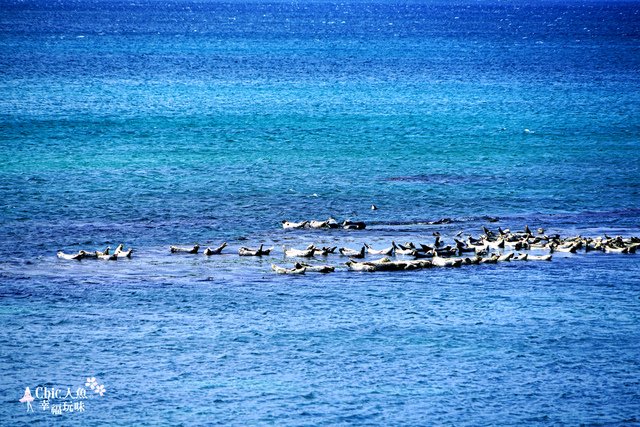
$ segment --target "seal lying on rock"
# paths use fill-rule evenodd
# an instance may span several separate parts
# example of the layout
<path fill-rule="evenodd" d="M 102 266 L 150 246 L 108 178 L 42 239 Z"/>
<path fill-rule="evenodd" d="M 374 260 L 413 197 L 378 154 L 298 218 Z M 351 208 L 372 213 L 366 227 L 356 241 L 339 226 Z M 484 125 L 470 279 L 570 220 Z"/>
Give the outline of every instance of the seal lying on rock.
<path fill-rule="evenodd" d="M 80 250 L 79 253 L 82 254 L 82 258 L 91 258 L 96 259 L 100 256 L 102 256 L 106 254 L 104 252 L 96 251 L 88 251 Z M 108 249 L 107 251 L 106 255 L 108 255 Z"/>
<path fill-rule="evenodd" d="M 480 264 L 494 264 L 498 262 L 499 260 L 499 256 L 495 255 L 491 255 L 493 256 L 485 257 L 481 258 L 480 260 Z"/>
<path fill-rule="evenodd" d="M 208 247 L 203 251 L 204 255 L 209 256 L 214 255 L 221 254 L 222 250 L 227 246 L 227 242 L 223 242 L 221 245 L 213 249 L 212 249 Z"/>
<path fill-rule="evenodd" d="M 512 258 L 513 261 L 527 261 L 529 258 L 529 254 L 525 253 L 524 254 L 520 253 Z"/>
<path fill-rule="evenodd" d="M 373 272 L 377 271 L 376 266 L 369 263 L 351 261 L 347 261 L 349 262 L 345 263 L 351 270 L 358 271 L 369 272 Z"/>
<path fill-rule="evenodd" d="M 292 222 L 284 220 L 283 219 L 282 224 L 282 225 L 284 229 L 299 229 L 304 228 L 309 222 L 307 221 L 297 222 Z"/>
<path fill-rule="evenodd" d="M 604 252 L 607 253 L 630 253 L 630 251 L 629 247 L 620 248 L 608 246 L 609 245 L 604 245 Z"/>
<path fill-rule="evenodd" d="M 199 250 L 200 246 L 196 243 L 193 247 L 189 248 L 180 247 L 174 246 L 170 246 L 170 249 L 171 253 L 182 253 L 197 254 Z"/>
<path fill-rule="evenodd" d="M 352 249 L 343 247 L 339 249 L 340 254 L 344 256 L 348 256 L 352 258 L 364 258 L 365 256 L 365 247 L 363 246 L 360 251 L 359 251 Z"/>
<path fill-rule="evenodd" d="M 374 255 L 392 255 L 394 250 L 394 247 L 392 246 L 388 248 L 377 250 L 373 249 L 372 247 L 365 243 L 364 245 L 366 248 L 368 253 Z"/>
<path fill-rule="evenodd" d="M 329 228 L 329 221 L 327 220 L 323 221 L 319 221 L 313 220 L 309 222 L 309 227 L 313 229 L 328 228 Z"/>
<path fill-rule="evenodd" d="M 110 246 L 107 246 L 104 251 L 83 251 L 85 250 L 78 251 L 83 254 L 83 258 L 98 258 L 106 255 L 110 255 L 110 250 L 111 250 Z"/>
<path fill-rule="evenodd" d="M 315 248 L 315 254 L 325 256 L 335 253 L 335 251 L 337 248 L 337 246 L 329 247 L 324 246 L 321 248 Z"/>
<path fill-rule="evenodd" d="M 328 273 L 336 271 L 334 266 L 324 265 L 312 265 L 304 263 L 297 263 L 293 266 L 297 269 L 301 269 L 302 268 L 306 269 L 306 273 L 307 272 Z"/>
<path fill-rule="evenodd" d="M 274 264 L 271 264 L 271 267 L 274 272 L 278 274 L 304 274 L 306 270 L 307 269 L 303 267 L 301 268 L 293 268 L 291 269 L 280 267 Z"/>
<path fill-rule="evenodd" d="M 438 256 L 434 256 L 431 261 L 432 265 L 436 267 L 458 267 L 462 265 L 463 261 L 463 259 L 459 258 L 443 258 Z"/>
<path fill-rule="evenodd" d="M 466 244 L 456 239 L 454 239 L 457 249 L 460 254 L 464 253 L 468 253 L 472 252 L 475 253 L 477 249 L 477 246 L 469 246 Z M 480 248 L 484 249 L 484 245 Z"/>
<path fill-rule="evenodd" d="M 395 243 L 395 241 L 392 241 L 392 246 L 394 250 L 396 255 L 403 255 L 414 256 L 417 254 L 417 250 L 415 248 L 401 245 Z"/>
<path fill-rule="evenodd" d="M 133 252 L 133 250 L 131 247 L 129 250 L 125 251 L 123 249 L 124 245 L 120 243 L 114 252 L 114 253 L 117 257 L 122 258 L 127 257 L 125 258 L 130 258 Z"/>
<path fill-rule="evenodd" d="M 99 258 L 99 256 L 108 255 L 110 254 L 110 250 L 111 250 L 110 246 L 107 246 L 104 251 L 95 251 L 96 254 Z"/>
<path fill-rule="evenodd" d="M 253 249 L 245 247 L 241 247 L 238 252 L 239 256 L 258 256 L 269 255 L 270 251 L 274 248 L 264 249 L 263 250 L 263 245 L 262 243 L 258 249 Z"/>
<path fill-rule="evenodd" d="M 316 250 L 316 248 L 312 245 L 311 245 L 306 249 L 302 250 L 290 248 L 288 249 L 283 244 L 283 251 L 285 256 L 288 257 L 313 257 Z"/>
<path fill-rule="evenodd" d="M 561 245 L 556 244 L 558 243 L 550 243 L 549 248 L 550 252 L 563 252 L 574 253 L 578 251 L 579 245 L 578 243 L 572 243 Z"/>
<path fill-rule="evenodd" d="M 512 251 L 511 253 L 499 255 L 499 257 L 498 261 L 501 262 L 511 261 L 512 257 L 513 259 L 515 255 Z"/>
<path fill-rule="evenodd" d="M 84 254 L 81 251 L 77 253 L 73 254 L 67 254 L 62 251 L 58 251 L 57 253 L 57 257 L 61 259 L 70 260 L 80 260 L 84 258 Z"/>
<path fill-rule="evenodd" d="M 505 242 L 503 238 L 500 238 L 494 241 L 484 239 L 483 243 L 490 248 L 496 249 L 500 249 L 505 247 Z"/>

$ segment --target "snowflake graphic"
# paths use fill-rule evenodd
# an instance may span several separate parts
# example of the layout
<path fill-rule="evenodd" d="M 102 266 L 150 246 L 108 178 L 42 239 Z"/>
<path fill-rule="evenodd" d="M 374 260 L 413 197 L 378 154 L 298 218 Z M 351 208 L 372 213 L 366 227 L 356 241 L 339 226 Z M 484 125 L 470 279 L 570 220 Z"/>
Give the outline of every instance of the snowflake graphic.
<path fill-rule="evenodd" d="M 98 385 L 94 390 L 94 392 L 99 394 L 102 397 L 106 391 L 104 385 Z"/>
<path fill-rule="evenodd" d="M 86 381 L 85 386 L 91 388 L 92 390 L 96 390 L 95 389 L 98 385 L 97 381 L 95 377 L 88 377 Z"/>
<path fill-rule="evenodd" d="M 87 387 L 94 391 L 95 393 L 100 395 L 101 397 L 105 395 L 106 390 L 104 384 L 99 384 L 96 378 L 94 377 L 87 377 L 85 385 Z"/>

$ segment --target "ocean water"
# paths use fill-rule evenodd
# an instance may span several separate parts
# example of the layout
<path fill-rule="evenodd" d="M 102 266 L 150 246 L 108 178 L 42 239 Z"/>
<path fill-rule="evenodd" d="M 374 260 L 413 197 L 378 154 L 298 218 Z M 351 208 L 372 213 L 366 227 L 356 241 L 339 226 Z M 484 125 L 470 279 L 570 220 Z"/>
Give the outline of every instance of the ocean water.
<path fill-rule="evenodd" d="M 460 230 L 477 236 L 483 226 L 519 229 L 527 225 L 563 235 L 640 235 L 640 3 L 633 1 L 508 2 L 492 1 L 310 1 L 0 1 L 0 424 L 5 425 L 337 425 L 640 425 L 640 255 L 558 254 L 551 263 L 507 263 L 455 269 L 366 274 L 341 269 L 330 275 L 278 276 L 270 272 L 270 263 L 287 264 L 281 245 L 303 248 L 309 244 L 385 247 L 393 240 L 432 243 L 434 231 L 449 239 Z M 88 388 L 85 410 L 54 415 L 38 395 L 45 388 Z M 122 243 L 136 250 L 131 260 L 72 262 L 56 259 L 56 250 L 100 249 Z M 366 221 L 366 231 L 282 230 L 280 221 L 329 218 Z M 216 245 L 228 241 L 224 256 L 170 255 L 168 245 Z M 244 259 L 235 255 L 239 246 L 276 246 L 271 257 Z M 85 385 L 86 377 L 94 377 L 107 389 L 102 397 Z M 19 401 L 28 386 L 35 398 L 31 413 Z M 323 261 L 341 267 L 347 259 L 334 254 Z M 448 224 L 429 223 L 447 217 Z"/>

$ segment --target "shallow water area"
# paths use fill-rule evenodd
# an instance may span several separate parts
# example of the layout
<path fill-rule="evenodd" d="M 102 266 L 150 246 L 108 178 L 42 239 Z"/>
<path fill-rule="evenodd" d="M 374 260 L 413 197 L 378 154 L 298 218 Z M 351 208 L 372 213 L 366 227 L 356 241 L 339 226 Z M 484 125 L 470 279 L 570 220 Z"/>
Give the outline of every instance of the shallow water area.
<path fill-rule="evenodd" d="M 537 227 L 566 236 L 640 236 L 640 80 L 640 9 L 635 2 L 417 2 L 310 2 L 88 1 L 56 2 L 0 0 L 0 370 L 0 424 L 218 425 L 401 425 L 592 424 L 634 425 L 640 423 L 640 280 L 640 254 L 555 253 L 552 262 L 517 262 L 411 271 L 365 273 L 348 271 L 340 255 L 314 260 L 336 266 L 334 274 L 274 275 L 270 264 L 293 265 L 282 254 L 282 246 L 304 249 L 307 245 L 384 248 L 393 241 L 431 244 L 437 231 L 448 243 L 460 231 L 477 237 L 483 229 Z M 83 411 L 53 413 L 36 394 L 39 387 L 89 388 Z M 282 230 L 281 221 L 323 220 L 329 217 L 367 222 L 366 230 Z M 121 244 L 135 249 L 131 259 L 66 261 L 56 258 L 56 251 L 101 250 Z M 229 242 L 222 255 L 170 254 L 169 245 L 212 247 Z M 263 244 L 275 251 L 262 259 L 237 256 L 238 247 Z M 27 386 L 35 396 L 32 413 L 19 401 Z M 93 376 L 107 389 L 102 397 L 84 383 Z"/>
<path fill-rule="evenodd" d="M 167 247 L 141 248 L 132 258 L 113 262 L 97 260 L 67 261 L 48 255 L 23 265 L 3 266 L 3 347 L 17 350 L 5 362 L 15 369 L 4 380 L 16 387 L 64 364 L 64 374 L 50 374 L 57 382 L 74 382 L 90 365 L 108 386 L 107 400 L 87 400 L 87 411 L 64 420 L 69 423 L 108 420 L 117 413 L 121 424 L 212 419 L 221 424 L 238 422 L 298 424 L 302 420 L 318 423 L 420 423 L 424 420 L 501 423 L 510 418 L 526 423 L 552 422 L 570 423 L 578 410 L 584 420 L 620 419 L 619 413 L 635 413 L 639 302 L 636 277 L 640 271 L 639 257 L 633 254 L 555 253 L 552 262 L 516 262 L 413 271 L 364 273 L 347 271 L 343 256 L 316 257 L 311 261 L 337 265 L 336 273 L 283 276 L 270 272 L 270 263 L 291 264 L 278 247 L 267 257 L 237 257 L 235 243 L 218 255 L 170 254 Z M 272 242 L 302 247 L 311 239 L 354 247 L 363 239 L 383 245 L 386 231 L 373 229 L 355 232 L 290 230 L 272 231 Z M 204 408 L 188 399 L 195 393 L 207 404 Z M 128 410 L 133 400 L 145 407 L 144 412 Z M 30 414 L 18 413 L 16 419 L 31 420 Z M 131 386 L 132 377 L 146 387 Z M 616 400 L 605 397 L 615 391 Z M 542 407 L 547 415 L 539 420 Z"/>

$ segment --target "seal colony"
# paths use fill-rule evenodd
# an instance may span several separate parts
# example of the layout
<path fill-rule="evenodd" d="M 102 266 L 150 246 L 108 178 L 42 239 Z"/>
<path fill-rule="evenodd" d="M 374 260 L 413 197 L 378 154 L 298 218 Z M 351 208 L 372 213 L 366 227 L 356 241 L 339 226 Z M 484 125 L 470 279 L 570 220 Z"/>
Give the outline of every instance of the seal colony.
<path fill-rule="evenodd" d="M 551 261 L 554 252 L 575 253 L 579 251 L 621 254 L 634 254 L 640 246 L 640 237 L 604 236 L 595 238 L 579 236 L 562 238 L 559 234 L 548 235 L 539 227 L 535 235 L 526 225 L 522 231 L 513 232 L 499 227 L 495 231 L 482 226 L 483 233 L 476 237 L 469 235 L 462 239 L 463 232 L 457 233 L 449 242 L 445 242 L 439 232 L 433 232 L 434 241 L 430 244 L 407 242 L 402 244 L 392 241 L 390 246 L 377 249 L 366 243 L 356 248 L 308 245 L 304 250 L 282 246 L 283 259 L 304 259 L 306 262 L 296 261 L 290 268 L 271 263 L 271 270 L 278 274 L 330 273 L 340 267 L 355 271 L 367 272 L 413 270 L 417 269 L 461 267 L 467 265 L 492 264 L 506 262 Z M 133 249 L 125 250 L 121 243 L 112 254 L 109 246 L 103 251 L 89 251 L 81 250 L 76 253 L 69 254 L 59 251 L 56 256 L 61 259 L 78 261 L 89 258 L 112 261 L 132 257 Z M 274 247 L 264 248 L 264 243 L 256 248 L 241 246 L 236 255 L 244 257 L 260 257 L 272 255 Z M 172 254 L 197 255 L 200 251 L 200 245 L 196 243 L 190 247 L 170 246 L 168 251 Z M 309 263 L 321 256 L 324 261 L 331 256 L 347 258 L 347 262 L 341 262 L 335 265 Z M 204 256 L 222 255 L 228 243 L 224 242 L 212 249 L 208 247 L 203 252 Z M 283 221 L 283 228 L 306 228 L 315 221 L 304 221 L 295 223 Z M 367 256 L 379 256 L 380 258 L 368 260 Z M 545 252 L 541 254 L 533 254 L 528 251 Z M 352 225 L 345 221 L 342 228 Z M 322 222 L 329 224 L 329 220 Z"/>
<path fill-rule="evenodd" d="M 439 233 L 433 233 L 435 239 L 432 245 L 423 244 L 415 245 L 412 241 L 401 244 L 392 241 L 390 247 L 376 250 L 366 243 L 359 249 L 339 248 L 340 255 L 350 258 L 345 264 L 350 270 L 366 272 L 412 270 L 439 267 L 460 267 L 464 265 L 493 264 L 501 262 L 534 261 L 551 261 L 554 252 L 576 253 L 579 249 L 585 252 L 598 251 L 606 253 L 619 253 L 630 254 L 635 253 L 640 245 L 640 238 L 636 237 L 629 238 L 604 236 L 595 238 L 579 236 L 563 238 L 558 235 L 545 235 L 542 228 L 537 228 L 537 236 L 533 232 L 527 225 L 522 232 L 512 232 L 508 229 L 498 228 L 495 232 L 483 226 L 483 234 L 475 238 L 468 234 L 465 241 L 458 239 L 463 233 L 458 233 L 451 243 L 446 246 Z M 302 274 L 313 271 L 330 272 L 336 269 L 326 269 L 331 266 L 319 266 L 314 270 L 310 264 L 296 263 L 293 267 L 288 268 L 272 264 L 272 270 L 279 274 Z M 304 250 L 285 249 L 285 256 L 314 257 L 313 244 Z M 367 254 L 385 256 L 375 260 L 361 261 Z M 548 252 L 542 255 L 533 255 L 525 251 L 531 250 Z"/>
<path fill-rule="evenodd" d="M 61 259 L 70 260 L 79 260 L 92 258 L 111 261 L 115 261 L 119 258 L 131 258 L 133 251 L 132 247 L 126 251 L 123 249 L 125 245 L 119 244 L 114 253 L 110 253 L 111 249 L 109 246 L 103 251 L 96 250 L 90 251 L 81 250 L 73 254 L 68 254 L 61 251 L 57 251 L 57 257 Z"/>
<path fill-rule="evenodd" d="M 299 222 L 293 222 L 285 220 L 282 221 L 282 225 L 283 229 L 300 229 L 304 228 L 319 229 L 338 229 L 340 228 L 348 230 L 364 230 L 366 227 L 366 223 L 359 221 L 355 221 L 345 220 L 341 223 L 340 223 L 332 217 L 329 217 L 326 221 L 306 220 Z"/>

